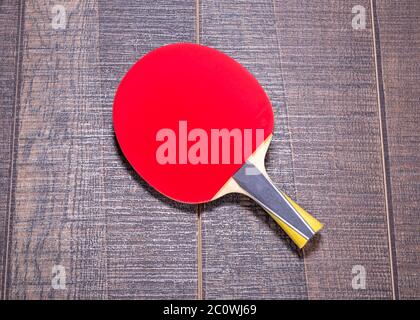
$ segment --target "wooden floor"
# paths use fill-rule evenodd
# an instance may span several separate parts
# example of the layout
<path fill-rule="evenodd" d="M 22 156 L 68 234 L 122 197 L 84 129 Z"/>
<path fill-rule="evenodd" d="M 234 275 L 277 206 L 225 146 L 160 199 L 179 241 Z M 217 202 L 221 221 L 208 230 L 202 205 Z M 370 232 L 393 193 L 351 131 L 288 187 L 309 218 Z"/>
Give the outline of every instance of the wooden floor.
<path fill-rule="evenodd" d="M 348 1 L 242 0 L 156 0 L 150 1 L 102 0 L 60 1 L 66 11 L 67 23 L 65 29 L 53 29 L 53 0 L 2 0 L 0 6 L 0 285 L 3 299 L 201 299 L 291 298 L 304 299 L 397 299 L 420 298 L 420 1 L 360 0 L 351 5 Z M 111 120 L 113 97 L 120 79 L 132 64 L 151 49 L 171 42 L 198 42 L 224 51 L 245 65 L 259 80 L 271 98 L 275 113 L 275 136 L 268 153 L 267 168 L 275 183 L 325 224 L 325 230 L 303 251 L 299 251 L 276 225 L 258 206 L 242 196 L 228 196 L 213 203 L 197 206 L 179 204 L 165 198 L 146 185 L 129 166 L 116 145 Z M 352 27 L 352 8 L 356 3 L 366 9 L 366 28 L 357 30 Z M 65 289 L 54 289 L 53 266 L 64 267 L 66 279 Z M 353 286 L 362 275 L 366 276 L 365 289 Z"/>

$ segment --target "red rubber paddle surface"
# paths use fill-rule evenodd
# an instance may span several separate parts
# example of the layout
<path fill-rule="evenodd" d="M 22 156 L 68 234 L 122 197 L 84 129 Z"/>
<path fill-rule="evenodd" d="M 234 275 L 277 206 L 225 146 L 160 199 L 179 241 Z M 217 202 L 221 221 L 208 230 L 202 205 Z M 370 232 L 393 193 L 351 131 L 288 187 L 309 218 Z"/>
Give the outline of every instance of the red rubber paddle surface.
<path fill-rule="evenodd" d="M 245 129 L 252 129 L 255 136 L 256 129 L 264 129 L 264 140 L 273 132 L 273 112 L 268 96 L 253 75 L 232 58 L 214 49 L 200 45 L 184 43 L 178 43 L 161 47 L 150 52 L 133 65 L 124 77 L 119 86 L 114 100 L 113 113 L 114 130 L 119 144 L 126 158 L 140 176 L 159 192 L 177 201 L 189 203 L 200 203 L 210 201 L 247 159 L 238 164 L 233 161 L 234 147 L 233 138 L 230 144 L 231 162 L 223 165 L 221 159 L 218 165 L 211 162 L 211 129 L 240 129 L 243 135 Z M 179 134 L 179 121 L 186 121 L 188 133 L 194 128 L 204 129 L 208 136 L 209 163 L 180 163 L 179 158 L 186 148 L 190 148 L 197 141 L 187 141 Z M 172 129 L 176 134 L 176 164 L 162 164 L 157 161 L 156 151 L 165 141 L 157 141 L 157 134 L 162 129 Z M 253 137 L 252 152 L 258 147 Z M 222 154 L 220 142 L 220 160 Z"/>

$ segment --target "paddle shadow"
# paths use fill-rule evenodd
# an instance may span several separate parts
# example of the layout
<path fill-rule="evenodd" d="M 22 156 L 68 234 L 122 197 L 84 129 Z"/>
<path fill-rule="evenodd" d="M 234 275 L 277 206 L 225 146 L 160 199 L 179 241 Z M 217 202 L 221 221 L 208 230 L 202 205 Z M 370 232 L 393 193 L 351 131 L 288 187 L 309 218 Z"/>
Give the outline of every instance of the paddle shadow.
<path fill-rule="evenodd" d="M 205 204 L 204 206 L 206 214 L 211 214 L 213 210 L 216 210 L 223 206 L 230 205 L 236 206 L 243 209 L 243 210 L 252 211 L 259 221 L 260 224 L 265 226 L 269 229 L 276 234 L 277 238 L 281 241 L 291 254 L 303 260 L 303 253 L 277 223 L 256 203 L 251 199 L 244 195 L 240 194 L 230 194 L 223 197 L 213 201 Z"/>
<path fill-rule="evenodd" d="M 196 214 L 196 205 L 192 204 L 181 203 L 171 199 L 161 194 L 148 184 L 134 169 L 128 161 L 124 155 L 120 147 L 114 133 L 114 146 L 119 156 L 125 170 L 131 177 L 142 189 L 146 191 L 147 194 L 159 201 L 160 201 L 167 206 L 173 209 L 180 210 L 186 212 L 192 213 Z"/>

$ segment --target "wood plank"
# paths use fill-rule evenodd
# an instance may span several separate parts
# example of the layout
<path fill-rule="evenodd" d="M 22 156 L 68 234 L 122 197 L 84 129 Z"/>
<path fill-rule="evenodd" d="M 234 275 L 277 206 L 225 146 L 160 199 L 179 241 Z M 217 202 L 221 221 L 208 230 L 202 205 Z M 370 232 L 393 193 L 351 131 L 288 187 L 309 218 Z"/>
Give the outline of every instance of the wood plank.
<path fill-rule="evenodd" d="M 352 5 L 346 1 L 279 1 L 275 0 L 275 11 L 285 87 L 293 149 L 294 167 L 298 203 L 326 224 L 319 238 L 305 249 L 305 260 L 309 298 L 315 299 L 326 298 L 338 299 L 357 298 L 389 298 L 393 296 L 388 245 L 387 214 L 385 207 L 384 182 L 380 134 L 380 120 L 377 99 L 372 31 L 369 15 L 369 1 L 357 1 L 366 9 L 367 23 L 365 30 L 353 30 L 352 25 Z M 362 265 L 366 271 L 366 289 L 356 290 L 352 288 L 352 268 L 356 265 Z"/>
<path fill-rule="evenodd" d="M 268 215 L 254 203 L 245 197 L 239 196 L 228 196 L 205 206 L 202 213 L 203 227 L 203 282 L 204 298 L 244 299 L 251 298 L 307 298 L 303 259 L 284 233 Z M 293 197 L 295 196 L 293 177 L 289 130 L 287 126 L 286 106 L 284 102 L 284 91 L 272 1 L 263 0 L 253 1 L 213 1 L 203 0 L 201 6 L 201 42 L 230 54 L 250 70 L 263 85 L 271 99 L 275 113 L 275 132 L 266 163 L 268 172 L 276 184 Z"/>
<path fill-rule="evenodd" d="M 9 258 L 9 275 L 7 285 L 7 296 L 11 299 L 101 298 L 107 297 L 106 268 L 106 217 L 103 203 L 105 184 L 103 172 L 104 109 L 100 99 L 100 88 L 97 52 L 98 46 L 98 16 L 96 1 L 69 1 L 64 4 L 68 25 L 63 29 L 53 29 L 52 24 L 52 4 L 48 1 L 25 1 L 20 106 L 17 120 L 18 132 L 15 162 L 14 199 L 12 216 L 11 247 Z M 55 290 L 52 285 L 54 264 L 65 268 L 66 290 Z"/>
<path fill-rule="evenodd" d="M 0 93 L 1 91 L 0 100 L 0 291 L 0 297 L 2 297 L 3 291 L 4 274 L 6 259 L 8 224 L 9 218 L 10 190 L 10 186 L 12 155 L 12 145 L 14 128 L 13 123 L 15 109 L 16 83 L 16 69 L 18 62 L 18 57 L 17 53 L 19 37 L 19 16 L 20 10 L 19 1 L 15 0 L 8 0 L 0 2 Z"/>
<path fill-rule="evenodd" d="M 376 1 L 376 9 L 375 13 L 377 18 L 382 68 L 383 84 L 385 92 L 383 104 L 384 111 L 384 125 L 386 125 L 388 154 L 388 172 L 391 185 L 390 192 L 392 201 L 391 206 L 395 236 L 395 242 L 399 296 L 403 299 L 420 299 L 420 232 L 419 219 L 420 197 L 420 115 L 419 111 L 420 81 L 420 30 L 418 26 L 420 13 L 420 2 L 413 0 L 395 3 L 391 1 Z"/>
<path fill-rule="evenodd" d="M 179 204 L 162 196 L 152 189 L 134 173 L 117 149 L 112 132 L 111 113 L 114 93 L 121 78 L 131 65 L 144 54 L 157 47 L 173 42 L 195 42 L 195 5 L 193 1 L 109 1 L 99 1 L 100 9 L 100 56 L 102 72 L 101 84 L 103 99 L 106 139 L 104 146 L 104 160 L 106 210 L 108 221 L 108 298 L 158 298 L 193 299 L 197 297 L 197 271 L 196 238 L 197 226 L 196 207 Z"/>

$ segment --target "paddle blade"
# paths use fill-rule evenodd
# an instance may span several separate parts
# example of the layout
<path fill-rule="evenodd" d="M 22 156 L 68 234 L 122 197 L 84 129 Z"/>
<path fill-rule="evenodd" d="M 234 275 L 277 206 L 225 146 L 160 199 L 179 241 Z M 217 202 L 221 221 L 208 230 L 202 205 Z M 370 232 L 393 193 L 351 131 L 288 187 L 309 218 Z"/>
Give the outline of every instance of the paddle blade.
<path fill-rule="evenodd" d="M 245 162 L 247 155 L 253 152 L 273 131 L 273 113 L 269 99 L 257 80 L 240 64 L 225 54 L 204 46 L 193 44 L 173 44 L 156 49 L 143 57 L 129 70 L 119 85 L 114 102 L 113 119 L 116 136 L 123 153 L 139 175 L 158 191 L 175 200 L 190 203 L 198 203 L 210 201 L 223 186 Z"/>

